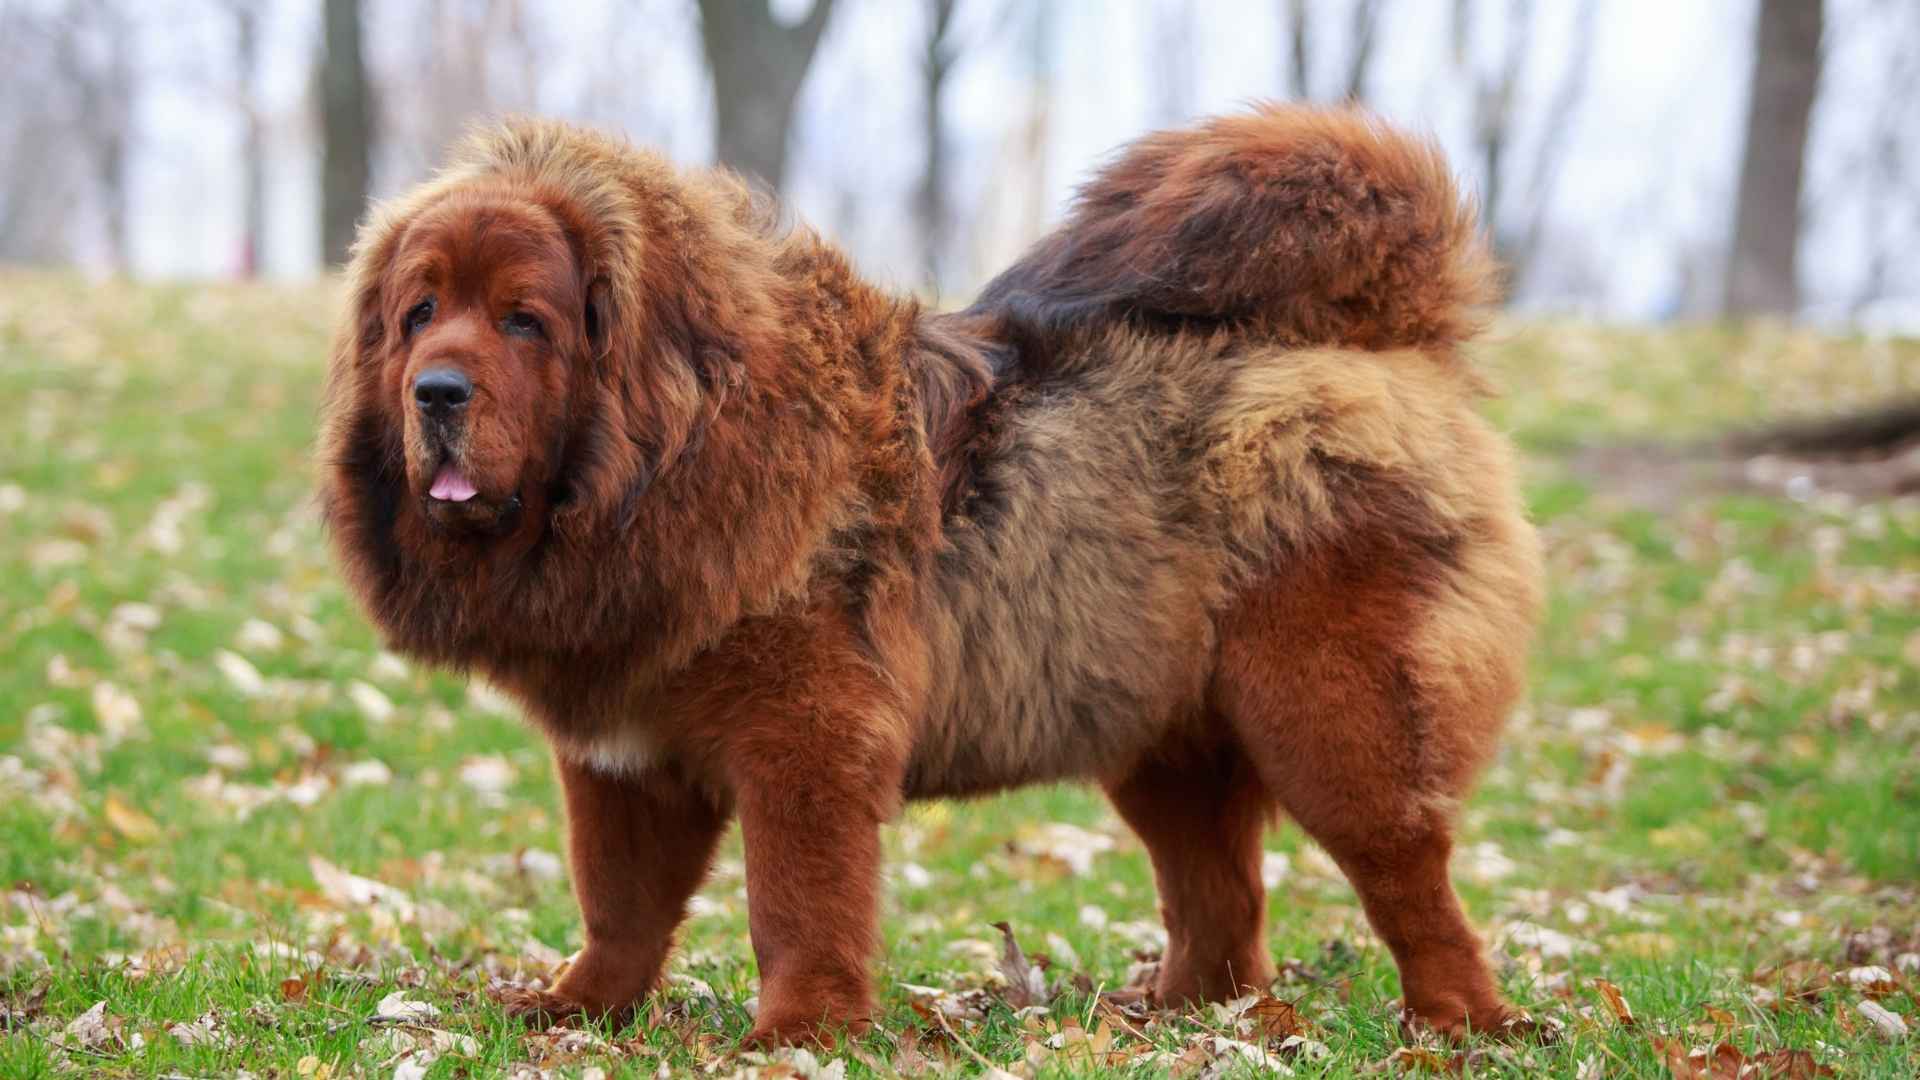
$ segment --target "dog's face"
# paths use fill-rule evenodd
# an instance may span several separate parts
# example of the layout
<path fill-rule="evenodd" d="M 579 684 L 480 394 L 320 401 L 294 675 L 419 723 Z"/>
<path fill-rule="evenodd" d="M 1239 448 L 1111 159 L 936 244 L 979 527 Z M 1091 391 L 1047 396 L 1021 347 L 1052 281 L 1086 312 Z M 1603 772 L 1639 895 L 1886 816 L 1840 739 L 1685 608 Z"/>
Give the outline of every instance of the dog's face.
<path fill-rule="evenodd" d="M 394 644 L 420 655 L 466 663 L 486 648 L 581 647 L 639 632 L 634 612 L 657 611 L 679 640 L 714 601 L 715 571 L 701 560 L 719 551 L 728 589 L 751 572 L 757 596 L 787 564 L 767 556 L 768 544 L 731 544 L 744 518 L 781 510 L 754 481 L 764 445 L 742 432 L 741 387 L 772 385 L 785 328 L 777 322 L 765 241 L 745 227 L 746 198 L 689 187 L 659 163 L 556 125 L 527 125 L 477 133 L 440 177 L 373 211 L 347 270 L 347 304 L 330 359 L 319 444 L 320 508 L 350 584 Z"/>
<path fill-rule="evenodd" d="M 558 467 L 570 405 L 597 335 L 591 289 L 570 239 L 548 211 L 528 201 L 468 193 L 431 207 L 407 225 L 380 281 L 383 356 L 379 382 L 389 416 L 400 418 L 406 491 L 434 528 L 478 539 L 511 531 L 528 503 L 543 504 Z"/>

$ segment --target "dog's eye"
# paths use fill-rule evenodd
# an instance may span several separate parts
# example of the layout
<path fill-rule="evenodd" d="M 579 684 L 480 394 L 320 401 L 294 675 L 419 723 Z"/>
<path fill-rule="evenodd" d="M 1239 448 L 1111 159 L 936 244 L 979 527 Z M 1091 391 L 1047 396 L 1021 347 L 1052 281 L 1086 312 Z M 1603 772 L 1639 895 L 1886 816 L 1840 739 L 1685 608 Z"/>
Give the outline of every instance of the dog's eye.
<path fill-rule="evenodd" d="M 503 331 L 511 335 L 535 338 L 544 336 L 544 328 L 538 317 L 526 311 L 517 311 L 508 315 L 502 322 Z"/>
<path fill-rule="evenodd" d="M 404 320 L 404 333 L 409 337 L 431 322 L 436 309 L 435 300 L 430 297 L 417 304 L 406 313 Z"/>

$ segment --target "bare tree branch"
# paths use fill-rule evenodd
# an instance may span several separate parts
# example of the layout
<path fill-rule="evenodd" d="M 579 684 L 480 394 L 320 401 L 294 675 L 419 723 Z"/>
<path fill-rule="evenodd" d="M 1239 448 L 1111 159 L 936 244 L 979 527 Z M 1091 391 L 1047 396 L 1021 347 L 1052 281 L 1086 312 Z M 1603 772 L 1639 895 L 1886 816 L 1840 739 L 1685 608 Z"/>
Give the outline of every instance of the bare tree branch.
<path fill-rule="evenodd" d="M 1382 0 L 1355 0 L 1352 22 L 1353 43 L 1345 84 L 1344 101 L 1361 102 L 1367 99 L 1367 86 L 1376 46 L 1381 13 L 1385 5 Z"/>
<path fill-rule="evenodd" d="M 1590 68 L 1598 7 L 1597 0 L 1582 0 L 1572 23 L 1571 51 L 1558 86 L 1544 116 L 1541 136 L 1535 148 L 1527 191 L 1526 215 L 1508 254 L 1511 283 L 1516 290 L 1527 279 L 1538 255 L 1554 188 L 1566 156 L 1566 148 L 1574 126 L 1574 115 L 1585 95 Z"/>

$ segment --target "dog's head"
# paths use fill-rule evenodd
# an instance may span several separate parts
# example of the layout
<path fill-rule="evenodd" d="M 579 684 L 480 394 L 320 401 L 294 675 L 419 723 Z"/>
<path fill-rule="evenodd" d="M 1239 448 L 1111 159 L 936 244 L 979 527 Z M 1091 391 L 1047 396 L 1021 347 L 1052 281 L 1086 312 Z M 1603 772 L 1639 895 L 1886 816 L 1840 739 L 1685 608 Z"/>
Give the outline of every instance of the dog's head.
<path fill-rule="evenodd" d="M 564 124 L 516 123 L 475 133 L 440 176 L 375 211 L 361 232 L 348 273 L 347 309 L 331 358 L 321 440 L 321 503 L 351 581 L 377 618 L 400 640 L 509 632 L 486 624 L 529 609 L 554 610 L 553 625 L 571 627 L 559 596 L 574 584 L 597 605 L 611 593 L 593 567 L 558 565 L 564 556 L 605 561 L 617 547 L 682 542 L 663 521 L 635 523 L 664 512 L 648 494 L 662 475 L 689 476 L 688 458 L 723 425 L 722 407 L 782 331 L 772 313 L 772 260 L 744 189 L 722 177 L 691 182 L 662 159 Z"/>

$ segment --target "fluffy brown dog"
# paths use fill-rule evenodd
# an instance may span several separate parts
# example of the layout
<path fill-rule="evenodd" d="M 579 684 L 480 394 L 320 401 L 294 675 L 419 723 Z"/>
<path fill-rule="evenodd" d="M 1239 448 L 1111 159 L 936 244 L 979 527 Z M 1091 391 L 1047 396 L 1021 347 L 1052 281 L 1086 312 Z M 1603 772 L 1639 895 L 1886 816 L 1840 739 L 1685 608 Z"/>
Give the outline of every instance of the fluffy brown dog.
<path fill-rule="evenodd" d="M 1511 1022 L 1447 877 L 1452 817 L 1515 699 L 1541 588 L 1536 541 L 1518 506 L 1507 444 L 1475 414 L 1479 385 L 1459 350 L 1490 290 L 1491 262 L 1436 150 L 1355 113 L 1266 108 L 1138 141 L 1089 184 L 1068 220 L 959 314 L 937 315 L 866 284 L 813 232 L 786 232 L 742 185 L 561 124 L 518 123 L 476 134 L 439 177 L 375 214 L 355 249 L 348 316 L 333 352 L 322 442 L 324 507 L 348 581 L 394 647 L 425 661 L 481 672 L 516 697 L 555 747 L 587 944 L 551 992 L 519 1003 L 548 1013 L 624 1011 L 658 985 L 672 936 L 730 818 L 744 828 L 751 934 L 763 984 L 755 1042 L 820 1037 L 869 1017 L 882 826 L 908 797 L 964 796 L 1068 777 L 1099 781 L 1152 855 L 1170 938 L 1155 993 L 1165 1003 L 1229 997 L 1270 980 L 1259 864 L 1262 828 L 1283 809 L 1338 860 L 1399 964 L 1408 1010 L 1447 1032 Z"/>

